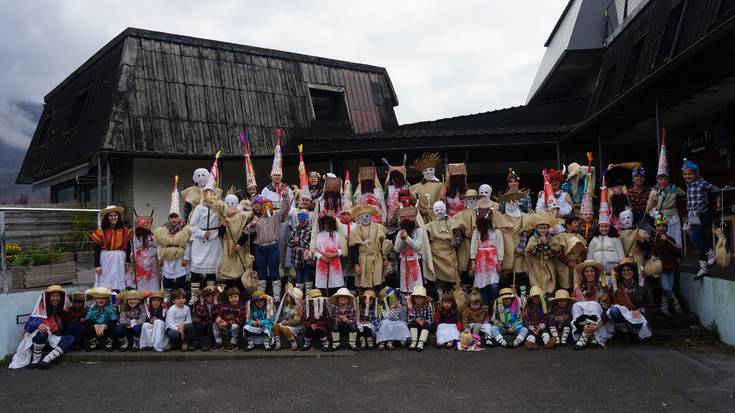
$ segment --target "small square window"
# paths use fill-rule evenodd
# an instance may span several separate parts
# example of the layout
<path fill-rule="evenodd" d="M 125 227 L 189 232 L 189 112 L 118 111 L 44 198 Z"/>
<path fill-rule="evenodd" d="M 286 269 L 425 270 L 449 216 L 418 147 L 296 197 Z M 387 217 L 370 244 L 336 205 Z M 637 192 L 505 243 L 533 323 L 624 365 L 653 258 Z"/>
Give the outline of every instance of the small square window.
<path fill-rule="evenodd" d="M 343 124 L 349 123 L 349 118 L 345 98 L 344 91 L 323 89 L 311 87 L 309 89 L 314 115 L 316 121 Z"/>
<path fill-rule="evenodd" d="M 86 102 L 87 98 L 87 91 L 76 96 L 72 105 L 67 127 L 65 132 L 68 132 L 77 127 L 81 119 Z"/>

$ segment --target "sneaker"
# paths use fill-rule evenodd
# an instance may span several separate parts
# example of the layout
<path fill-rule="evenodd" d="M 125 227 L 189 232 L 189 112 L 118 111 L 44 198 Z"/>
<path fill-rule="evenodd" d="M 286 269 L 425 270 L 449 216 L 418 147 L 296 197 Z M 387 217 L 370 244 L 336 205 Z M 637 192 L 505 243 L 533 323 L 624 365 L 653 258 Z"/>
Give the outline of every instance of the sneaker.
<path fill-rule="evenodd" d="M 424 341 L 420 341 L 417 343 L 416 350 L 418 352 L 422 352 L 424 349 Z"/>
<path fill-rule="evenodd" d="M 394 350 L 395 347 L 394 346 L 392 342 L 388 342 L 386 345 L 386 348 L 389 350 Z"/>
<path fill-rule="evenodd" d="M 227 352 L 232 352 L 236 350 L 238 346 L 231 344 L 228 343 L 228 344 L 224 346 L 224 351 Z"/>
<path fill-rule="evenodd" d="M 210 341 L 209 340 L 205 340 L 201 348 L 201 351 L 203 351 L 207 352 L 212 351 L 212 346 Z"/>
<path fill-rule="evenodd" d="M 485 348 L 486 347 L 488 348 L 492 348 L 494 347 L 494 343 L 491 337 L 486 337 L 483 344 Z"/>
<path fill-rule="evenodd" d="M 114 349 L 114 340 L 107 338 L 109 339 L 106 339 L 104 347 L 107 352 L 112 352 Z"/>
<path fill-rule="evenodd" d="M 185 352 L 189 350 L 189 344 L 185 342 L 181 344 L 181 346 L 180 350 L 183 352 Z"/>
<path fill-rule="evenodd" d="M 295 351 L 299 350 L 299 348 L 298 344 L 295 340 L 290 343 L 290 351 Z"/>
<path fill-rule="evenodd" d="M 264 349 L 267 351 L 271 351 L 273 348 L 271 344 L 267 341 L 264 344 Z"/>
<path fill-rule="evenodd" d="M 253 340 L 249 340 L 245 346 L 244 349 L 246 352 L 249 352 L 255 349 L 255 343 Z"/>
<path fill-rule="evenodd" d="M 538 345 L 534 342 L 529 341 L 525 341 L 524 344 L 523 344 L 526 349 L 530 350 L 534 350 L 538 348 Z"/>
<path fill-rule="evenodd" d="M 188 347 L 188 351 L 194 351 L 198 349 L 199 347 L 198 342 L 194 341 Z"/>
<path fill-rule="evenodd" d="M 447 349 L 451 349 L 453 346 L 453 342 L 448 342 L 444 344 L 444 347 Z"/>
<path fill-rule="evenodd" d="M 710 249 L 706 254 L 707 258 L 707 265 L 710 266 L 714 265 L 716 260 L 715 259 L 715 254 L 714 250 Z"/>

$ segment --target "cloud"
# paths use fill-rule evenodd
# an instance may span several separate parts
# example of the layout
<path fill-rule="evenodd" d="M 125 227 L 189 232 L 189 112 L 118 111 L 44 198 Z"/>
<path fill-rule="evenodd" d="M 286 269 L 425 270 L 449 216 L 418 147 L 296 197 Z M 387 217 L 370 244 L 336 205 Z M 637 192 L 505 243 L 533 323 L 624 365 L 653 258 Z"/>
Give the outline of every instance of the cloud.
<path fill-rule="evenodd" d="M 387 67 L 401 103 L 396 109 L 400 123 L 405 123 L 484 111 L 523 104 L 544 51 L 543 44 L 567 0 L 504 1 L 470 0 L 456 2 L 408 0 L 397 1 L 381 0 L 362 2 L 328 0 L 263 2 L 257 1 L 146 1 L 105 2 L 68 0 L 19 2 L 0 0 L 3 12 L 0 16 L 0 111 L 3 121 L 0 139 L 17 144 L 30 136 L 24 122 L 11 118 L 17 114 L 8 108 L 7 102 L 42 102 L 43 96 L 107 42 L 127 27 L 137 27 L 372 64 Z"/>

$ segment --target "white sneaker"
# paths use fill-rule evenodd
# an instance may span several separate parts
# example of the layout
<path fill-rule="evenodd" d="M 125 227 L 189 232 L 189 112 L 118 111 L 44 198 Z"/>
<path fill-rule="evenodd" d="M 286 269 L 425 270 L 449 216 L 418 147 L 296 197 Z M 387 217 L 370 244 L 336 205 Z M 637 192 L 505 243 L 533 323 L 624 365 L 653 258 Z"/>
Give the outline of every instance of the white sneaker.
<path fill-rule="evenodd" d="M 715 261 L 715 254 L 714 250 L 711 249 L 706 253 L 707 257 L 707 265 L 710 266 L 714 265 Z"/>

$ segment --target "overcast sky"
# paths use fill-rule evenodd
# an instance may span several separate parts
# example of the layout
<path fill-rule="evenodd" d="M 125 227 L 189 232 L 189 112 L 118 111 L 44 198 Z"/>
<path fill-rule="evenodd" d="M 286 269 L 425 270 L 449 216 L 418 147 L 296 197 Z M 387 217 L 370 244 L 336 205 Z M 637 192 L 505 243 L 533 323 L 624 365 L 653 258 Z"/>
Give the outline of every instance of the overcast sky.
<path fill-rule="evenodd" d="M 523 104 L 544 51 L 543 45 L 568 0 L 489 0 L 467 1 L 402 0 L 338 1 L 319 0 L 299 1 L 120 1 L 42 0 L 24 1 L 0 0 L 0 139 L 15 146 L 26 147 L 36 125 L 13 106 L 12 102 L 42 102 L 43 96 L 101 47 L 127 27 L 136 27 L 371 64 L 387 67 L 401 104 L 396 109 L 400 124 L 480 112 Z"/>

